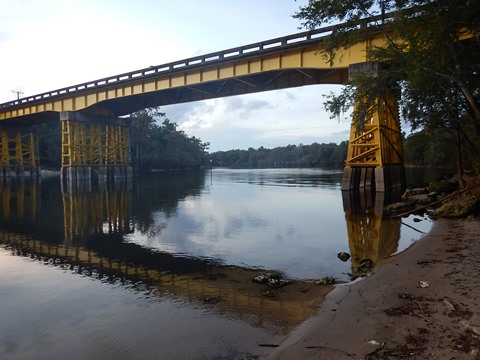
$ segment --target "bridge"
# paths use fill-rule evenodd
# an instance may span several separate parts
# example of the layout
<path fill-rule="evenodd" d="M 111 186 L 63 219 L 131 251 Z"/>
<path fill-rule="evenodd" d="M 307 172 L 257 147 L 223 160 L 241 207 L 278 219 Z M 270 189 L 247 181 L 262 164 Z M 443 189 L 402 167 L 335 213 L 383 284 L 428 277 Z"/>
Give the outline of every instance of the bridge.
<path fill-rule="evenodd" d="M 51 121 L 62 121 L 62 178 L 68 182 L 98 179 L 130 178 L 132 170 L 129 145 L 128 122 L 123 116 L 145 108 L 244 94 L 318 84 L 345 84 L 351 74 L 360 71 L 372 71 L 375 67 L 367 57 L 369 48 L 385 45 L 384 37 L 375 25 L 379 16 L 359 21 L 357 25 L 372 28 L 370 38 L 344 49 L 338 49 L 330 58 L 326 52 L 325 40 L 342 25 L 331 26 L 247 45 L 91 81 L 0 104 L 0 169 L 2 177 L 36 175 L 40 173 L 33 125 Z M 348 190 L 353 188 L 374 186 L 378 192 L 402 183 L 403 160 L 401 153 L 401 138 L 396 99 L 391 95 L 387 101 L 380 101 L 376 109 L 369 114 L 364 128 L 360 130 L 352 123 L 348 153 L 342 188 Z"/>

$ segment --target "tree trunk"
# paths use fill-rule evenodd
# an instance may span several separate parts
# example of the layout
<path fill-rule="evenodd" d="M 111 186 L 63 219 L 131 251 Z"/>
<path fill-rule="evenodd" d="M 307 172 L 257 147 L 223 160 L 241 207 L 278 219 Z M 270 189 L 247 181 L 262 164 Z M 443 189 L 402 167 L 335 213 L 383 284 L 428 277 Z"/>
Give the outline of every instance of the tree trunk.
<path fill-rule="evenodd" d="M 457 127 L 456 131 L 457 137 L 456 141 L 457 147 L 457 178 L 459 186 L 461 190 L 465 188 L 465 182 L 463 178 L 463 165 L 462 156 L 461 149 L 462 151 L 461 140 L 461 133 L 460 124 L 458 124 Z"/>
<path fill-rule="evenodd" d="M 469 88 L 464 82 L 465 81 L 458 80 L 457 83 L 460 89 L 464 95 L 469 104 L 472 111 L 475 119 L 480 121 L 480 105 L 475 97 Z"/>

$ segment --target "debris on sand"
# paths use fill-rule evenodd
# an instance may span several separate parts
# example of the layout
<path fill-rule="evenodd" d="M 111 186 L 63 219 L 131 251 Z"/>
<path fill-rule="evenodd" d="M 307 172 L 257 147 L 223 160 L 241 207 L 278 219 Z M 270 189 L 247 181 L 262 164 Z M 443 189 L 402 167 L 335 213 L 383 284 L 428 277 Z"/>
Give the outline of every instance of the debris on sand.
<path fill-rule="evenodd" d="M 289 279 L 284 278 L 282 274 L 278 272 L 269 272 L 265 273 L 255 277 L 252 281 L 257 283 L 269 285 L 267 286 L 274 288 L 279 288 L 293 283 L 293 281 Z"/>

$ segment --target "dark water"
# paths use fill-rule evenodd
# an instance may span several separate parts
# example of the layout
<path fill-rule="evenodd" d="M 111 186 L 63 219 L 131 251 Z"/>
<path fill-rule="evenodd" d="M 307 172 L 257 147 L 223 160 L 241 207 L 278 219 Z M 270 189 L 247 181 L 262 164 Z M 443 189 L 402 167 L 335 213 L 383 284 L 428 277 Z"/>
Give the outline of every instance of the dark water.
<path fill-rule="evenodd" d="M 250 280 L 267 270 L 276 270 L 299 282 L 329 276 L 348 282 L 352 268 L 364 257 L 376 262 L 407 247 L 429 230 L 431 223 L 426 218 L 382 219 L 381 210 L 388 199 L 370 194 L 344 195 L 340 190 L 341 170 L 301 169 L 239 170 L 214 169 L 202 172 L 154 173 L 113 187 L 62 189 L 58 177 L 43 178 L 41 182 L 8 182 L 1 185 L 0 238 L 0 359 L 13 359 L 235 359 L 244 354 L 259 354 L 262 350 L 257 344 L 274 342 L 293 325 L 312 315 L 306 304 L 312 299 L 300 300 L 270 298 Z M 341 250 L 352 254 L 350 261 L 342 262 L 336 257 Z"/>

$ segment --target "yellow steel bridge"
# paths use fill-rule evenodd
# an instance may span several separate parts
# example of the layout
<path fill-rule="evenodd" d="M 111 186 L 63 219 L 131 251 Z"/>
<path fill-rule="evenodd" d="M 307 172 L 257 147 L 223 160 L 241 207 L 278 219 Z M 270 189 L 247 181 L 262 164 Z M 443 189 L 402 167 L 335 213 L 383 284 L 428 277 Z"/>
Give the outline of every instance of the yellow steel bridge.
<path fill-rule="evenodd" d="M 345 49 L 339 49 L 330 57 L 326 55 L 325 40 L 337 27 L 331 26 L 256 43 L 108 77 L 0 104 L 0 168 L 4 177 L 38 173 L 35 138 L 30 129 L 32 125 L 49 121 L 62 121 L 62 175 L 70 181 L 90 179 L 94 172 L 101 178 L 110 176 L 114 178 L 128 177 L 131 173 L 129 149 L 128 122 L 120 117 L 145 108 L 244 94 L 317 84 L 345 84 L 352 69 L 357 71 L 369 64 L 368 49 L 385 44 L 385 37 L 372 26 L 370 38 Z M 402 169 L 400 129 L 396 99 L 391 96 L 388 101 L 383 100 L 367 118 L 365 128 L 361 130 L 352 125 L 343 189 L 375 185 L 378 191 L 385 190 L 384 177 L 392 177 L 384 169 Z M 375 17 L 359 22 L 358 26 L 368 26 L 379 19 Z"/>

